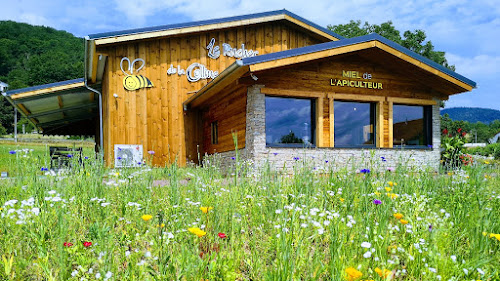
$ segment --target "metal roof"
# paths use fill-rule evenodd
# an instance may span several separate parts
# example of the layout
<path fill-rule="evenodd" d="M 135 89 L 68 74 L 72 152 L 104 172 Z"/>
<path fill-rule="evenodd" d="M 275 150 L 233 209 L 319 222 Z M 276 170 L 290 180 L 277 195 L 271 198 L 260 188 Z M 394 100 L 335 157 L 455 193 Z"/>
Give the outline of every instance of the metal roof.
<path fill-rule="evenodd" d="M 378 41 L 391 47 L 396 50 L 405 54 L 444 73 L 445 73 L 456 79 L 461 81 L 475 88 L 477 83 L 429 59 L 418 54 L 382 36 L 374 33 L 368 35 L 328 42 L 304 47 L 278 52 L 261 55 L 242 59 L 242 65 L 250 65 L 296 56 L 332 49 L 371 41 Z"/>
<path fill-rule="evenodd" d="M 29 92 L 39 90 L 50 88 L 67 85 L 71 84 L 80 83 L 84 82 L 84 78 L 77 78 L 79 79 L 75 79 L 57 82 L 48 84 L 40 85 L 24 88 L 6 91 L 8 92 L 4 93 L 8 96 L 9 96 L 21 93 Z"/>
<path fill-rule="evenodd" d="M 298 20 L 307 24 L 332 36 L 339 39 L 343 39 L 344 37 L 316 24 L 301 17 L 284 9 L 283 10 L 279 10 L 259 13 L 237 16 L 222 18 L 190 22 L 166 25 L 152 27 L 132 29 L 119 31 L 108 32 L 92 34 L 88 35 L 89 39 L 97 39 L 120 36 L 135 34 L 152 32 L 176 29 L 222 23 L 230 22 L 235 21 L 252 19 L 256 18 L 260 18 L 277 15 L 287 15 Z"/>
<path fill-rule="evenodd" d="M 4 93 L 8 101 L 13 105 L 39 129 L 45 133 L 90 135 L 94 133 L 95 124 L 92 120 L 98 117 L 97 110 L 98 104 L 96 94 L 85 87 L 83 78 L 75 79 L 20 89 L 12 90 Z"/>

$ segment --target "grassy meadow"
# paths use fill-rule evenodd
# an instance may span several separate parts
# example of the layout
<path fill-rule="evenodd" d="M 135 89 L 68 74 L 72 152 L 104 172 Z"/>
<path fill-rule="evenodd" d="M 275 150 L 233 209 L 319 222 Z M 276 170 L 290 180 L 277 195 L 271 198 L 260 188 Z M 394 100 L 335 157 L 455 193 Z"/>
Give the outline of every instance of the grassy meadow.
<path fill-rule="evenodd" d="M 328 162 L 320 174 L 302 154 L 290 173 L 276 172 L 264 167 L 260 170 L 253 170 L 250 163 L 234 160 L 234 169 L 223 174 L 217 165 L 180 168 L 174 165 L 163 168 L 152 168 L 145 164 L 142 168 L 113 170 L 106 168 L 87 150 L 83 166 L 74 163 L 73 169 L 58 174 L 48 170 L 48 157 L 42 146 L 23 151 L 21 147 L 1 146 L 0 164 L 11 172 L 12 178 L 0 180 L 0 280 L 500 280 L 500 166 L 482 163 L 450 172 L 434 172 L 397 167 L 394 171 L 375 172 L 370 166 L 361 171 L 348 167 L 335 173 Z"/>

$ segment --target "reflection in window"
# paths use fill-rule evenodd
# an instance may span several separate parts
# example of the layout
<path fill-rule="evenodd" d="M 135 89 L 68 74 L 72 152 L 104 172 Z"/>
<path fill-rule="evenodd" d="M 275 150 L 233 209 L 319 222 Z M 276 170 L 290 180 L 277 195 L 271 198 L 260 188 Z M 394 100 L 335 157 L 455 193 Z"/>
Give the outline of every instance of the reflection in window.
<path fill-rule="evenodd" d="M 274 97 L 266 96 L 266 145 L 276 146 L 297 147 L 311 146 L 315 143 L 314 136 L 315 123 L 314 120 L 314 102 L 310 99 L 290 98 Z"/>
<path fill-rule="evenodd" d="M 430 122 L 431 106 L 399 105 L 393 105 L 393 145 L 396 146 L 406 145 L 415 146 L 425 146 L 430 145 L 431 126 Z"/>
<path fill-rule="evenodd" d="M 373 103 L 334 101 L 334 135 L 335 147 L 371 147 L 375 146 L 375 104 Z"/>

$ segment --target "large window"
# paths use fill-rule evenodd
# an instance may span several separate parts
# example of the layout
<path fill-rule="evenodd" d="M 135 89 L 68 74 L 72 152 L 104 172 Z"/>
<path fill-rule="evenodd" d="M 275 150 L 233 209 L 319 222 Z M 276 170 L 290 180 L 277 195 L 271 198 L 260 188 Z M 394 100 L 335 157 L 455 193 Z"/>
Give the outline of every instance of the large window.
<path fill-rule="evenodd" d="M 335 147 L 375 147 L 375 111 L 376 113 L 375 103 L 351 102 L 335 100 L 334 105 L 334 139 Z"/>
<path fill-rule="evenodd" d="M 274 97 L 266 96 L 266 146 L 298 147 L 313 146 L 315 142 L 314 134 L 315 130 L 315 108 L 313 99 L 291 98 Z"/>
<path fill-rule="evenodd" d="M 401 105 L 394 104 L 393 107 L 393 146 L 400 146 L 427 147 L 431 145 L 432 126 L 431 119 L 431 106 Z"/>

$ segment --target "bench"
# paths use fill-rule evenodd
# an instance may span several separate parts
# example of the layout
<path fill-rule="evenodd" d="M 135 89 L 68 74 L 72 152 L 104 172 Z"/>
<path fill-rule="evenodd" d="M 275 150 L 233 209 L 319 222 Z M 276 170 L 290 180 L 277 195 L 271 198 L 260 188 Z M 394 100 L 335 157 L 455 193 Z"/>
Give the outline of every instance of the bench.
<path fill-rule="evenodd" d="M 65 147 L 49 147 L 50 154 L 51 158 L 51 169 L 57 168 L 57 169 L 65 167 L 70 167 L 74 157 L 78 163 L 82 163 L 82 147 L 75 148 Z"/>

